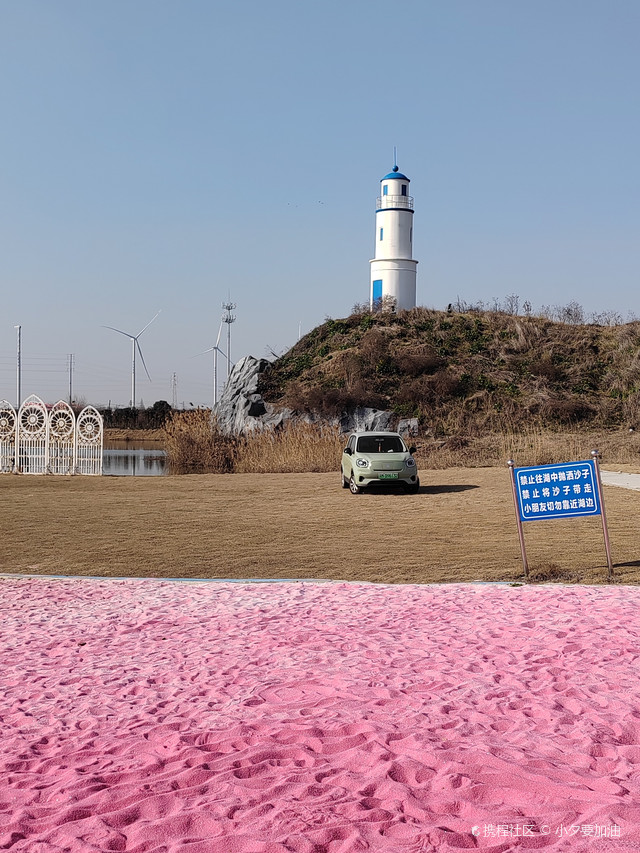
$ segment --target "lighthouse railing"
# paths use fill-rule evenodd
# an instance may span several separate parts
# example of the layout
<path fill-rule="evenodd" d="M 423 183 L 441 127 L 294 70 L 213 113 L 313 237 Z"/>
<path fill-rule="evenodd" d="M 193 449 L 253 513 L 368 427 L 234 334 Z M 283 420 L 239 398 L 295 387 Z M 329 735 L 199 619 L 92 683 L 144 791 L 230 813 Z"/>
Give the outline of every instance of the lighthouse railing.
<path fill-rule="evenodd" d="M 394 195 L 387 195 L 376 198 L 376 210 L 387 209 L 402 209 L 413 210 L 413 204 L 414 200 L 412 196 Z"/>

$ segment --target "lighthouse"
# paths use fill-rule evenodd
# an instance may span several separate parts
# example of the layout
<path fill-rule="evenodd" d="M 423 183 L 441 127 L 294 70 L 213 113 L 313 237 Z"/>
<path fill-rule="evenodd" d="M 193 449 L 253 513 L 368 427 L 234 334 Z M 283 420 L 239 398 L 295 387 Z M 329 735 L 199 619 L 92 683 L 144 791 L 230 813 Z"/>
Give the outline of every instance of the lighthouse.
<path fill-rule="evenodd" d="M 373 310 L 407 310 L 416 307 L 416 269 L 418 261 L 412 258 L 413 230 L 413 199 L 409 194 L 410 181 L 395 164 L 392 171 L 381 179 L 380 194 L 376 202 L 375 250 L 371 264 L 370 291 L 370 305 Z"/>

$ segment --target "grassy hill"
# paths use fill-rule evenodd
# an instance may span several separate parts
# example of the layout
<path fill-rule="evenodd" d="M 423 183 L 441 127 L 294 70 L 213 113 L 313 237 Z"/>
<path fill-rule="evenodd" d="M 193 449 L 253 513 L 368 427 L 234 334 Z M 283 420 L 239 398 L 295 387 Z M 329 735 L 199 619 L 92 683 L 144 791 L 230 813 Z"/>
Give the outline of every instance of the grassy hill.
<path fill-rule="evenodd" d="M 358 405 L 389 409 L 404 417 L 418 417 L 423 428 L 430 427 L 435 435 L 470 435 L 535 427 L 550 429 L 579 426 L 593 429 L 636 426 L 640 421 L 640 321 L 610 326 L 556 322 L 538 317 L 515 316 L 499 311 L 442 312 L 419 308 L 404 313 L 356 313 L 342 320 L 327 319 L 276 361 L 263 379 L 260 391 L 266 400 L 300 410 L 332 415 Z"/>

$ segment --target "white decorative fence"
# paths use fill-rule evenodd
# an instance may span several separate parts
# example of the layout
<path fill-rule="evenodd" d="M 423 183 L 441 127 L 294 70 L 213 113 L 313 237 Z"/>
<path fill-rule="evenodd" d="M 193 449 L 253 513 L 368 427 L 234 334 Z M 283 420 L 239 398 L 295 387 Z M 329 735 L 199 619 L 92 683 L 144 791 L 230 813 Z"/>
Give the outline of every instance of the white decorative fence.
<path fill-rule="evenodd" d="M 84 408 L 77 417 L 67 403 L 60 401 L 50 408 L 37 396 L 32 395 L 23 402 L 17 414 L 12 405 L 5 401 L 0 401 L 0 473 L 49 474 L 71 474 L 102 475 L 103 437 L 103 419 L 97 410 L 90 406 Z"/>

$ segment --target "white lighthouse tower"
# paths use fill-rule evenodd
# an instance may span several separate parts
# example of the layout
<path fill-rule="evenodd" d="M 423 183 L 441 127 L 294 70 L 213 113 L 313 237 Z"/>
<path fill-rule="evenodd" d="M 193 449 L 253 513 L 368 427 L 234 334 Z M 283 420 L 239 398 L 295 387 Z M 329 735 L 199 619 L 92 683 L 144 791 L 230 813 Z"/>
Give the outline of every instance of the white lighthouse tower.
<path fill-rule="evenodd" d="M 413 199 L 409 194 L 409 179 L 398 170 L 398 165 L 394 164 L 393 170 L 382 178 L 380 193 L 376 206 L 375 256 L 371 261 L 370 305 L 372 309 L 407 310 L 416 307 L 416 269 L 418 261 L 412 259 L 413 227 Z"/>

